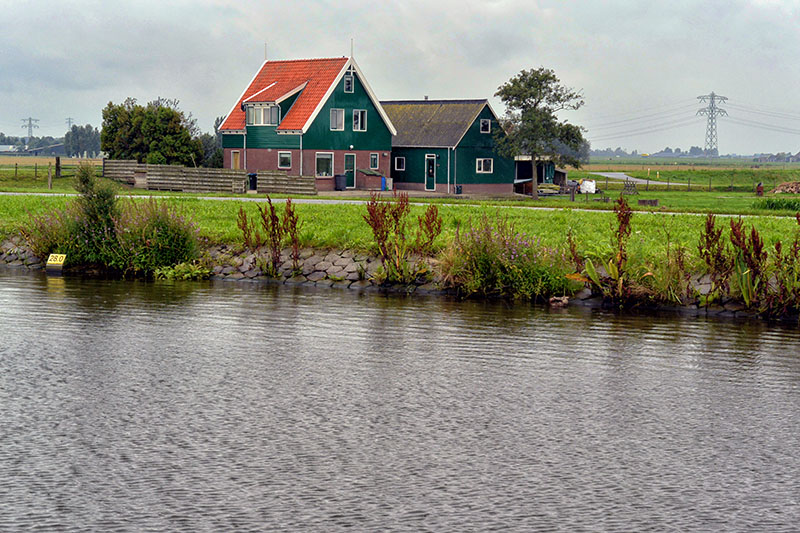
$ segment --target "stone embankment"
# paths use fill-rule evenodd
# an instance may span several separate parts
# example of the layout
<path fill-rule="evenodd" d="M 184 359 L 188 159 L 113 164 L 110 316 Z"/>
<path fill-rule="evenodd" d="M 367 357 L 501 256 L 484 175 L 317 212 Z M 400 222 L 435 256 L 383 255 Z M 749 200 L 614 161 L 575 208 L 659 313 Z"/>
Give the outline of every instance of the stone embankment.
<path fill-rule="evenodd" d="M 364 291 L 371 290 L 387 292 L 441 294 L 449 292 L 440 287 L 440 280 L 435 274 L 418 278 L 413 284 L 386 286 L 376 282 L 375 276 L 381 265 L 380 258 L 350 250 L 328 250 L 307 248 L 301 250 L 296 270 L 288 249 L 282 251 L 278 277 L 271 277 L 266 274 L 270 260 L 265 250 L 258 254 L 225 245 L 217 245 L 208 249 L 202 262 L 212 270 L 211 279 L 223 281 L 247 281 L 337 288 Z M 19 237 L 13 237 L 0 243 L 0 265 L 37 270 L 45 268 L 44 261 L 33 254 Z M 415 261 L 424 261 L 429 272 L 436 272 L 434 260 L 415 258 Z"/>
<path fill-rule="evenodd" d="M 410 285 L 383 285 L 374 278 L 381 264 L 380 258 L 350 250 L 338 250 L 302 249 L 296 270 L 287 249 L 282 252 L 278 278 L 265 275 L 269 259 L 266 252 L 258 254 L 225 245 L 217 245 L 207 250 L 203 262 L 212 269 L 211 280 L 274 283 L 290 285 L 312 286 L 367 291 L 413 294 L 456 294 L 453 290 L 442 287 L 435 260 L 414 258 L 425 262 L 430 275 L 421 277 Z M 754 310 L 748 309 L 738 300 L 730 299 L 707 309 L 695 303 L 686 305 L 646 306 L 649 311 L 663 311 L 694 316 L 712 316 L 724 318 L 755 318 L 759 315 Z M 0 266 L 40 270 L 44 268 L 43 261 L 32 253 L 19 237 L 13 237 L 0 243 Z M 580 306 L 597 308 L 605 306 L 601 297 L 587 289 L 583 289 L 571 297 L 555 297 L 550 300 L 551 307 Z M 695 290 L 702 295 L 710 288 L 708 281 L 702 278 L 695 282 Z M 788 317 L 794 321 L 798 317 Z"/>
<path fill-rule="evenodd" d="M 444 293 L 436 277 L 421 277 L 413 284 L 388 287 L 378 284 L 374 278 L 381 265 L 381 259 L 351 250 L 324 250 L 308 248 L 301 250 L 297 268 L 295 268 L 288 249 L 282 251 L 278 277 L 267 276 L 264 271 L 268 269 L 271 262 L 267 252 L 256 254 L 249 252 L 245 253 L 225 245 L 212 247 L 208 252 L 209 261 L 213 266 L 211 279 L 229 281 L 265 281 L 290 285 L 310 285 L 335 288 L 359 290 L 381 290 L 395 292 Z M 431 260 L 425 259 L 429 271 L 435 271 Z"/>

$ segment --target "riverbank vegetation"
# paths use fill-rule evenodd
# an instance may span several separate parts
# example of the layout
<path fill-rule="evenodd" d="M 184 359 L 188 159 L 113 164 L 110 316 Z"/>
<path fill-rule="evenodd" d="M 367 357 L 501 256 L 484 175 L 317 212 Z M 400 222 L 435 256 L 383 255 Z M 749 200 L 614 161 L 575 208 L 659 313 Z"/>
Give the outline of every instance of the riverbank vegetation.
<path fill-rule="evenodd" d="M 124 275 L 151 275 L 159 268 L 174 265 L 195 259 L 200 251 L 197 228 L 173 206 L 151 199 L 136 201 L 118 199 L 114 188 L 107 183 L 99 183 L 94 176 L 94 170 L 89 164 L 78 167 L 74 182 L 79 195 L 61 207 L 38 213 L 25 212 L 27 219 L 18 229 L 36 256 L 45 258 L 52 253 L 67 254 L 66 266 L 97 267 L 106 270 L 117 271 Z"/>

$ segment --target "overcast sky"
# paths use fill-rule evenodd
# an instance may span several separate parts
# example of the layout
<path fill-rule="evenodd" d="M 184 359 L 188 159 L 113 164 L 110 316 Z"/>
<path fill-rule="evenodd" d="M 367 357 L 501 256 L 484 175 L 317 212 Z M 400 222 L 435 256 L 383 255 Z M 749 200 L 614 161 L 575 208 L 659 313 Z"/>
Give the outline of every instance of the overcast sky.
<path fill-rule="evenodd" d="M 102 107 L 130 96 L 144 103 L 159 96 L 180 99 L 182 110 L 192 112 L 203 130 L 212 131 L 214 118 L 227 113 L 263 61 L 265 40 L 270 60 L 350 55 L 350 37 L 355 39 L 355 57 L 379 99 L 489 98 L 498 114 L 504 109 L 493 96 L 497 87 L 521 70 L 543 66 L 553 69 L 565 85 L 584 91 L 586 107 L 561 117 L 585 127 L 593 148 L 620 147 L 646 152 L 705 144 L 706 118 L 693 116 L 702 106 L 695 97 L 713 92 L 728 97 L 728 116 L 717 120 L 720 153 L 800 151 L 800 0 L 644 1 L 403 0 L 398 2 L 314 1 L 100 1 L 0 0 L 0 131 L 10 135 L 24 135 L 21 118 L 40 118 L 35 135 L 62 136 L 69 116 L 80 124 L 100 125 Z"/>

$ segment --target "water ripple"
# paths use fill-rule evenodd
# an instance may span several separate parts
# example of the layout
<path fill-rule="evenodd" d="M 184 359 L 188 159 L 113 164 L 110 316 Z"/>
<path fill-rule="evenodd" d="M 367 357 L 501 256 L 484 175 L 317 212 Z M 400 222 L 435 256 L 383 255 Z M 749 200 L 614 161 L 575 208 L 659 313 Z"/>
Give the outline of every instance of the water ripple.
<path fill-rule="evenodd" d="M 796 328 L 755 323 L 655 316 L 624 316 L 584 309 L 549 312 L 528 306 L 369 295 L 244 284 L 106 282 L 0 273 L 0 530 L 85 531 L 467 531 L 795 531 L 800 519 L 800 432 L 800 334 Z"/>

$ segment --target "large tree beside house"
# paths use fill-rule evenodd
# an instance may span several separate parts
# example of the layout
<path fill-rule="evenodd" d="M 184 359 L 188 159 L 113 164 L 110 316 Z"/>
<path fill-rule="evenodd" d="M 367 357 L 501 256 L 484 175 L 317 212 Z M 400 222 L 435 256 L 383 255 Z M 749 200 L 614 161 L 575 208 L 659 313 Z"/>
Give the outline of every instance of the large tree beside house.
<path fill-rule="evenodd" d="M 500 152 L 508 157 L 529 156 L 535 161 L 546 159 L 558 166 L 569 165 L 579 167 L 588 160 L 589 144 L 584 137 L 582 128 L 559 119 L 558 112 L 579 109 L 584 103 L 582 92 L 563 86 L 552 70 L 542 67 L 537 69 L 523 70 L 500 87 L 495 94 L 506 106 L 504 125 L 504 135 L 497 139 Z M 539 197 L 535 178 L 533 188 L 534 197 Z"/>
<path fill-rule="evenodd" d="M 333 190 L 335 175 L 345 175 L 347 188 L 380 188 L 381 176 L 388 176 L 393 136 L 396 130 L 353 58 L 341 58 L 265 61 L 230 110 L 220 128 L 226 168 L 243 168 L 249 171 L 280 171 L 292 176 L 313 176 L 318 190 Z"/>

